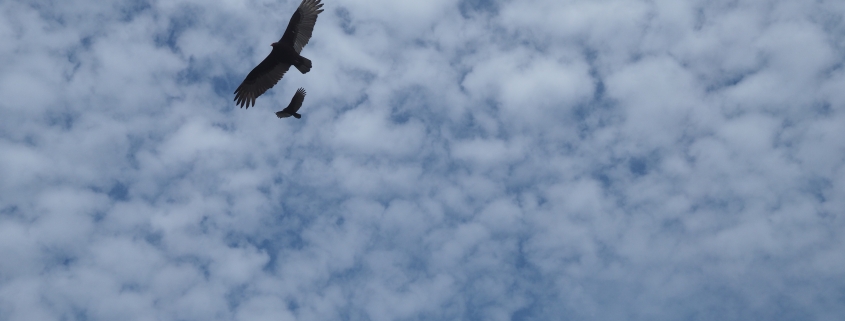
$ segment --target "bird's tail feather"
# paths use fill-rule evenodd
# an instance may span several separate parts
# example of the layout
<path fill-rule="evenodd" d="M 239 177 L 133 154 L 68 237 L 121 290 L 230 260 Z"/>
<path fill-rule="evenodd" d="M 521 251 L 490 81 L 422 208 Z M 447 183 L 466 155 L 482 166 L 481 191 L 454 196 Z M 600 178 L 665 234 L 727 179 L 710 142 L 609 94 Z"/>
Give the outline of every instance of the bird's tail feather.
<path fill-rule="evenodd" d="M 299 119 L 301 118 L 301 114 L 297 113 L 293 113 L 292 115 L 296 118 Z"/>
<path fill-rule="evenodd" d="M 297 64 L 294 66 L 303 74 L 309 72 L 312 67 L 312 65 L 311 60 L 308 59 L 304 57 L 301 57 L 301 61 Z"/>

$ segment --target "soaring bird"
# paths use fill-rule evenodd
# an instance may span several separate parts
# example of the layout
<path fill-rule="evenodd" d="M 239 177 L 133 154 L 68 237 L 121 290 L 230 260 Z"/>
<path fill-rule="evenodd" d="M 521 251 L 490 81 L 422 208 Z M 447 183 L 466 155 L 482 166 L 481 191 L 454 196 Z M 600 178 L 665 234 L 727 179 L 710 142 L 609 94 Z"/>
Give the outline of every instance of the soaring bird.
<path fill-rule="evenodd" d="M 296 92 L 288 106 L 282 110 L 275 113 L 278 118 L 284 118 L 292 116 L 298 119 L 301 118 L 301 115 L 297 113 L 303 103 L 306 93 L 304 88 L 299 88 Z"/>
<path fill-rule="evenodd" d="M 256 98 L 271 88 L 279 81 L 292 65 L 304 74 L 311 70 L 312 64 L 310 60 L 300 55 L 302 49 L 310 39 L 318 14 L 323 12 L 321 0 L 303 0 L 293 15 L 281 39 L 277 42 L 270 44 L 273 48 L 270 54 L 250 72 L 242 83 L 234 92 L 236 104 L 247 108 L 254 106 Z"/>

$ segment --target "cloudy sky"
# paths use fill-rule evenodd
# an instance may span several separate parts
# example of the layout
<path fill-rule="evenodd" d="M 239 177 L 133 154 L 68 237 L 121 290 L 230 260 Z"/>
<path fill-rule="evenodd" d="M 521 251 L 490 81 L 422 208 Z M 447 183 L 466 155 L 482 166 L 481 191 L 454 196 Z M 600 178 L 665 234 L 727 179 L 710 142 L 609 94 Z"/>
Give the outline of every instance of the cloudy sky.
<path fill-rule="evenodd" d="M 326 0 L 310 43 L 301 51 L 315 66 L 307 75 L 292 70 L 249 110 L 235 107 L 232 92 L 281 36 L 299 0 L 0 1 L 0 320 L 517 320 L 841 320 L 845 310 L 845 3 L 840 0 L 462 0 Z M 300 119 L 274 117 L 300 86 L 308 91 Z"/>

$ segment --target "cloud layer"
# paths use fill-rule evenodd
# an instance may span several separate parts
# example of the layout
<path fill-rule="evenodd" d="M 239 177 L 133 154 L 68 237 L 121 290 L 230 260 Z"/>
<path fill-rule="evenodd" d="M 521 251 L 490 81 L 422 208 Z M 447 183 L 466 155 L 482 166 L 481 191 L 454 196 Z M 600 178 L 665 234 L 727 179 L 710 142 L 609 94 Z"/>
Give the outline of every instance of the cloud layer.
<path fill-rule="evenodd" d="M 0 14 L 0 164 L 0 320 L 839 320 L 845 309 L 845 155 L 845 5 L 840 1 L 626 1 L 617 0 L 439 1 L 408 2 L 328 0 L 303 55 L 315 62 L 310 74 L 289 73 L 248 111 L 234 107 L 232 92 L 281 35 L 298 1 L 147 1 L 1 2 Z M 308 89 L 301 120 L 275 118 L 299 86 Z"/>

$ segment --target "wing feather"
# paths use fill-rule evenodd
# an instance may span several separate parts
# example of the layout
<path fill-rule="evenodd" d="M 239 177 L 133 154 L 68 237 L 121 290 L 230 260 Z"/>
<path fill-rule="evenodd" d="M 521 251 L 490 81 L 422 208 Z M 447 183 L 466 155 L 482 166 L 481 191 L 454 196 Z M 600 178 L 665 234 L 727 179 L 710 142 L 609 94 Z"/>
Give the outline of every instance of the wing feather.
<path fill-rule="evenodd" d="M 281 79 L 291 66 L 290 64 L 282 63 L 272 58 L 272 54 L 266 58 L 248 74 L 246 78 L 242 83 L 235 91 L 235 100 L 237 105 L 248 108 L 254 106 L 256 98 L 274 86 Z"/>
<path fill-rule="evenodd" d="M 296 113 L 301 107 L 304 101 L 306 93 L 304 88 L 299 88 L 296 92 L 292 99 L 290 103 L 283 111 L 290 114 Z"/>
<path fill-rule="evenodd" d="M 323 12 L 321 0 L 303 0 L 293 15 L 283 36 L 279 42 L 287 45 L 293 47 L 297 53 L 301 53 L 302 48 L 308 43 L 312 35 L 314 26 L 316 22 L 319 13 Z"/>

